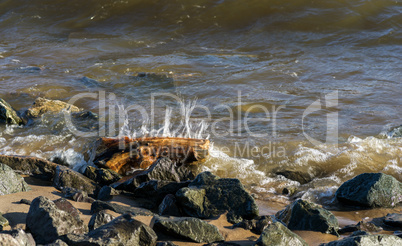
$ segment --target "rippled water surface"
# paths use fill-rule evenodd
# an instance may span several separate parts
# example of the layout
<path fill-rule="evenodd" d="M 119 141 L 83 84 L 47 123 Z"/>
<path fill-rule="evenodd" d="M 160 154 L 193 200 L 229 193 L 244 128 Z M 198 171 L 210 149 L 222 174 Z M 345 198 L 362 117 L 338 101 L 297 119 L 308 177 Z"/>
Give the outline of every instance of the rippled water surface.
<path fill-rule="evenodd" d="M 192 116 L 197 123 L 203 118 L 209 125 L 202 136 L 210 138 L 215 146 L 204 168 L 224 177 L 239 177 L 252 191 L 280 200 L 285 198 L 277 196 L 285 186 L 300 185 L 274 173 L 278 170 L 289 168 L 307 172 L 315 180 L 303 188 L 311 199 L 324 199 L 343 181 L 363 172 L 386 172 L 402 181 L 401 160 L 402 138 L 388 138 L 381 133 L 401 124 L 402 59 L 402 2 L 383 0 L 275 1 L 271 0 L 247 1 L 236 0 L 208 1 L 121 1 L 111 0 L 91 1 L 1 0 L 0 5 L 0 95 L 18 110 L 23 111 L 39 96 L 68 101 L 79 93 L 104 91 L 106 102 L 113 101 L 126 108 L 132 105 L 141 105 L 150 115 L 153 111 L 155 127 L 160 129 L 166 122 L 166 106 L 171 107 L 170 127 L 172 132 L 180 121 L 180 105 L 174 97 L 156 96 L 152 112 L 152 93 L 169 93 L 186 102 L 197 99 L 197 105 L 202 105 L 205 109 L 197 108 Z M 31 155 L 46 157 L 63 156 L 73 165 L 85 163 L 87 146 L 94 139 L 74 135 L 65 126 L 63 117 L 44 116 L 29 127 L 0 127 L 0 153 Z M 331 143 L 315 145 L 306 139 L 306 135 L 323 143 L 326 138 L 328 116 L 338 114 L 338 145 Z M 303 115 L 311 104 L 333 92 L 338 92 L 335 107 L 324 107 L 309 115 Z M 99 113 L 102 108 L 98 100 L 86 98 L 76 102 L 77 106 Z M 135 116 L 129 116 L 128 127 L 131 132 L 140 132 L 143 121 Z M 156 73 L 154 77 L 135 77 L 139 72 Z M 244 118 L 265 118 L 265 120 L 250 120 L 245 128 Z M 29 70 L 26 66 L 37 66 L 42 70 Z M 79 79 L 85 76 L 97 81 Z M 209 119 L 205 107 L 212 113 Z"/>

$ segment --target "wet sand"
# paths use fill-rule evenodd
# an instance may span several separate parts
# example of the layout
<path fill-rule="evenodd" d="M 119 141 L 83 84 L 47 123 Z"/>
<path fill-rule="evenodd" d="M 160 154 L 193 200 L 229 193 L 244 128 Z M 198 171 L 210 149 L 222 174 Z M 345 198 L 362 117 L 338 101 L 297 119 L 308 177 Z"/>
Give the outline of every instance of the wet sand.
<path fill-rule="evenodd" d="M 18 228 L 25 229 L 25 224 L 26 216 L 29 210 L 29 205 L 19 203 L 21 199 L 25 199 L 32 200 L 39 196 L 44 196 L 54 200 L 58 199 L 62 197 L 62 193 L 50 185 L 51 183 L 35 179 L 31 177 L 25 177 L 25 179 L 32 189 L 31 191 L 0 196 L 0 212 L 9 220 L 10 226 L 5 227 L 4 230 L 8 230 Z M 259 236 L 247 230 L 240 228 L 231 229 L 232 224 L 227 222 L 225 215 L 221 215 L 219 218 L 215 218 L 207 221 L 209 223 L 217 226 L 220 231 L 225 238 L 225 241 L 237 243 L 241 245 L 253 245 Z M 384 216 L 389 213 L 402 213 L 401 207 L 391 209 L 376 209 L 349 211 L 332 211 L 338 219 L 340 226 L 355 224 L 364 219 L 370 221 L 374 218 L 379 218 Z M 332 235 L 309 231 L 293 231 L 303 238 L 309 245 L 313 246 L 332 241 L 337 240 L 337 237 Z M 284 207 L 280 205 L 257 200 L 260 210 L 260 215 L 271 215 Z M 91 217 L 90 211 L 91 203 L 82 203 L 69 200 L 81 213 L 80 217 L 87 225 Z M 176 238 L 169 237 L 168 235 L 160 235 L 157 241 L 171 241 L 180 246 L 193 246 L 202 244 L 180 241 Z M 113 198 L 111 202 L 122 205 L 136 206 L 135 201 L 128 197 L 120 195 Z M 137 216 L 136 218 L 146 224 L 152 226 L 152 216 Z M 391 234 L 394 232 L 386 228 L 379 233 L 386 234 Z M 116 212 L 108 211 L 111 215 L 120 216 Z"/>

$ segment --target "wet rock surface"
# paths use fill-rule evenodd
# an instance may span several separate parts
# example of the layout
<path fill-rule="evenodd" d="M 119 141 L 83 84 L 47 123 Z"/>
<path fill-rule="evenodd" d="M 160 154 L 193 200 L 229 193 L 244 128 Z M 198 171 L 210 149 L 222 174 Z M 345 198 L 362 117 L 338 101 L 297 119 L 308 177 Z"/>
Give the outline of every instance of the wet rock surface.
<path fill-rule="evenodd" d="M 200 243 L 204 242 L 208 243 L 225 240 L 219 231 L 216 226 L 208 224 L 208 223 L 196 218 L 187 217 L 173 218 L 160 217 L 156 217 L 154 225 L 155 230 L 158 230 L 168 235 L 175 236 L 180 238 L 189 240 Z"/>
<path fill-rule="evenodd" d="M 251 195 L 246 191 L 238 179 L 221 179 L 209 172 L 203 172 L 196 177 L 188 186 L 179 190 L 176 194 L 177 203 L 184 213 L 189 216 L 201 218 L 209 218 L 220 215 L 226 211 L 228 211 L 228 216 L 237 218 L 238 219 L 252 219 L 258 215 L 258 207 Z"/>
<path fill-rule="evenodd" d="M 337 235 L 337 231 L 339 227 L 337 218 L 330 212 L 320 207 L 316 204 L 300 199 L 299 199 L 294 202 L 286 207 L 285 209 L 278 212 L 275 217 L 280 220 L 291 230 L 305 230 L 318 231 L 324 233 L 329 233 Z"/>
<path fill-rule="evenodd" d="M 61 239 L 69 245 L 97 245 L 101 246 L 112 245 L 130 245 L 153 246 L 156 244 L 157 236 L 155 232 L 149 227 L 139 221 L 135 220 L 133 216 L 128 214 L 125 214 L 98 228 L 92 231 L 85 235 L 78 235 L 70 234 L 66 235 Z"/>
<path fill-rule="evenodd" d="M 23 192 L 31 190 L 31 189 L 24 179 L 11 168 L 8 166 L 4 164 L 0 163 L 0 195 L 12 194 L 13 193 Z"/>
<path fill-rule="evenodd" d="M 335 197 L 341 202 L 350 205 L 370 207 L 395 207 L 398 203 L 402 201 L 402 184 L 392 176 L 381 173 L 363 173 L 342 184 L 336 192 Z"/>
<path fill-rule="evenodd" d="M 35 101 L 31 107 L 24 113 L 26 117 L 31 118 L 35 118 L 39 117 L 44 114 L 49 112 L 52 113 L 59 113 L 63 111 L 64 110 L 70 112 L 79 112 L 82 110 L 75 106 L 59 100 L 52 100 L 39 97 Z"/>
<path fill-rule="evenodd" d="M 402 245 L 402 239 L 396 236 L 392 235 L 360 235 L 356 236 L 353 236 L 349 237 L 339 240 L 330 242 L 325 244 L 321 244 L 321 246 L 380 246 L 378 245 L 385 246 L 389 246 Z"/>
<path fill-rule="evenodd" d="M 308 246 L 308 244 L 300 237 L 296 234 L 291 231 L 285 226 L 282 223 L 278 222 L 274 222 L 267 227 L 256 242 L 256 245 L 261 246 L 286 246 L 290 245 L 295 246 Z"/>
<path fill-rule="evenodd" d="M 288 179 L 299 182 L 301 184 L 305 184 L 311 181 L 312 179 L 312 177 L 306 172 L 299 171 L 295 170 L 279 170 L 275 172 L 276 175 L 280 175 L 283 176 Z"/>
<path fill-rule="evenodd" d="M 33 177 L 48 181 L 53 180 L 56 168 L 58 165 L 47 160 L 35 157 L 18 156 L 12 155 L 0 155 L 0 162 L 10 167 L 18 173 L 29 175 L 33 176 Z"/>
<path fill-rule="evenodd" d="M 40 196 L 33 200 L 26 218 L 26 224 L 33 236 L 36 242 L 40 244 L 52 243 L 61 236 L 70 233 L 82 234 L 87 232 L 88 230 L 87 226 L 81 220 L 67 212 L 58 208 L 55 203 L 46 197 Z"/>
<path fill-rule="evenodd" d="M 116 218 L 105 211 L 100 211 L 94 214 L 93 214 L 89 222 L 88 227 L 90 231 L 96 229 L 101 226 L 108 223 L 114 219 Z"/>
<path fill-rule="evenodd" d="M 63 166 L 58 166 L 56 169 L 53 184 L 57 189 L 61 190 L 65 187 L 73 188 L 76 189 L 84 191 L 88 193 L 88 195 L 92 196 L 96 195 L 96 194 L 99 189 L 99 188 L 92 180 L 77 172 L 73 170 Z"/>
<path fill-rule="evenodd" d="M 22 119 L 18 116 L 17 112 L 13 109 L 11 105 L 9 104 L 4 100 L 0 98 L 0 123 L 4 124 L 13 125 L 18 125 L 23 124 L 23 123 Z"/>

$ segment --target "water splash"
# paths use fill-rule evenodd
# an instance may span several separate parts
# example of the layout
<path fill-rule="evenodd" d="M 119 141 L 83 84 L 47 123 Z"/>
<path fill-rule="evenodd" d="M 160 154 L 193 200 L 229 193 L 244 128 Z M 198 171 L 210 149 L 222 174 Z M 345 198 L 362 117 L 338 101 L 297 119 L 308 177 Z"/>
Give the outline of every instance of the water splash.
<path fill-rule="evenodd" d="M 119 131 L 119 136 L 127 136 L 132 138 L 151 137 L 173 137 L 184 138 L 205 139 L 209 139 L 209 134 L 207 134 L 208 124 L 203 120 L 192 119 L 191 116 L 193 111 L 197 105 L 197 101 L 193 100 L 186 103 L 183 99 L 179 101 L 180 117 L 177 123 L 173 119 L 172 113 L 174 109 L 170 107 L 166 107 L 165 115 L 162 127 L 152 126 L 149 120 L 142 121 L 140 127 L 136 127 L 136 122 L 130 122 L 128 114 L 123 105 L 117 105 L 120 112 L 124 112 L 124 119 Z"/>

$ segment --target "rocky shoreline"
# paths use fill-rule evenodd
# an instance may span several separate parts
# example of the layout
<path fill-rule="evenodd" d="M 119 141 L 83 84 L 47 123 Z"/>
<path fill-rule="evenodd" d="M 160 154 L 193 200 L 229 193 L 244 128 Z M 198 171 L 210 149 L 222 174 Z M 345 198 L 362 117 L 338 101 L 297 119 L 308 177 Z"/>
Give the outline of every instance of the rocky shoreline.
<path fill-rule="evenodd" d="M 400 204 L 402 200 L 402 183 L 390 175 L 379 173 L 363 173 L 343 183 L 335 193 L 334 202 L 337 211 L 330 211 L 317 204 L 295 197 L 291 204 L 270 214 L 262 213 L 257 201 L 244 187 L 238 179 L 222 178 L 208 172 L 195 173 L 192 169 L 177 160 L 161 157 L 144 170 L 139 170 L 129 177 L 123 177 L 113 170 L 100 166 L 88 166 L 80 173 L 56 160 L 49 161 L 35 157 L 0 155 L 0 245 L 194 245 L 258 245 L 310 245 L 319 245 L 395 245 L 402 245 L 402 217 Z M 60 101 L 38 98 L 33 106 L 22 114 L 16 113 L 4 99 L 0 101 L 0 120 L 7 124 L 27 124 L 35 118 L 47 112 L 55 113 L 67 110 L 81 118 L 83 111 Z M 339 223 L 337 215 L 342 212 L 369 211 L 377 209 L 391 209 L 392 213 L 370 218 L 360 217 L 356 223 Z M 285 171 L 282 175 L 295 177 L 308 184 L 309 179 L 302 174 Z M 327 236 L 325 240 L 318 242 L 310 238 L 319 235 Z M 290 197 L 295 191 L 290 187 L 283 191 Z M 308 236 L 300 236 L 304 232 L 315 233 Z"/>
<path fill-rule="evenodd" d="M 147 170 L 137 176 L 136 182 L 140 182 L 139 186 L 133 189 L 113 189 L 113 182 L 116 178 L 111 170 L 89 167 L 85 173 L 81 174 L 64 166 L 53 163 L 54 176 L 49 179 L 40 174 L 44 172 L 43 163 L 51 164 L 40 158 L 8 156 L 1 155 L 0 159 L 15 169 L 1 163 L 1 193 L 4 198 L 9 193 L 16 199 L 18 194 L 28 194 L 33 191 L 19 174 L 22 168 L 17 168 L 20 163 L 25 163 L 24 173 L 33 175 L 24 179 L 39 181 L 38 177 L 59 190 L 58 199 L 54 199 L 54 193 L 49 198 L 45 195 L 23 200 L 13 201 L 29 208 L 28 212 L 18 215 L 25 220 L 15 224 L 15 213 L 2 212 L 0 217 L 2 245 L 176 245 L 171 242 L 163 242 L 159 239 L 167 238 L 182 246 L 192 242 L 202 245 L 308 245 L 306 241 L 295 232 L 306 231 L 329 235 L 337 239 L 322 245 L 399 245 L 402 241 L 399 231 L 402 226 L 402 213 L 393 213 L 381 218 L 363 218 L 360 222 L 341 227 L 336 216 L 331 212 L 314 203 L 298 199 L 275 214 L 261 214 L 256 201 L 244 188 L 238 179 L 221 178 L 209 172 L 203 172 L 191 179 L 189 173 L 176 170 L 180 167 L 168 159 L 159 159 L 151 170 Z M 366 209 L 392 208 L 396 211 L 400 211 L 401 189 L 402 184 L 391 176 L 379 173 L 364 173 L 342 184 L 335 195 L 338 201 L 351 210 Z M 240 241 L 228 241 L 229 234 L 239 232 L 249 231 L 249 235 L 255 235 Z M 89 221 L 85 223 L 81 218 L 82 214 L 72 203 L 86 205 L 91 216 Z M 123 197 L 127 200 L 133 200 L 135 204 L 116 203 L 116 197 Z M 219 227 L 210 222 L 219 218 L 220 222 L 231 226 Z M 181 180 L 171 180 L 171 173 L 178 174 Z M 147 224 L 136 218 L 146 218 Z"/>

